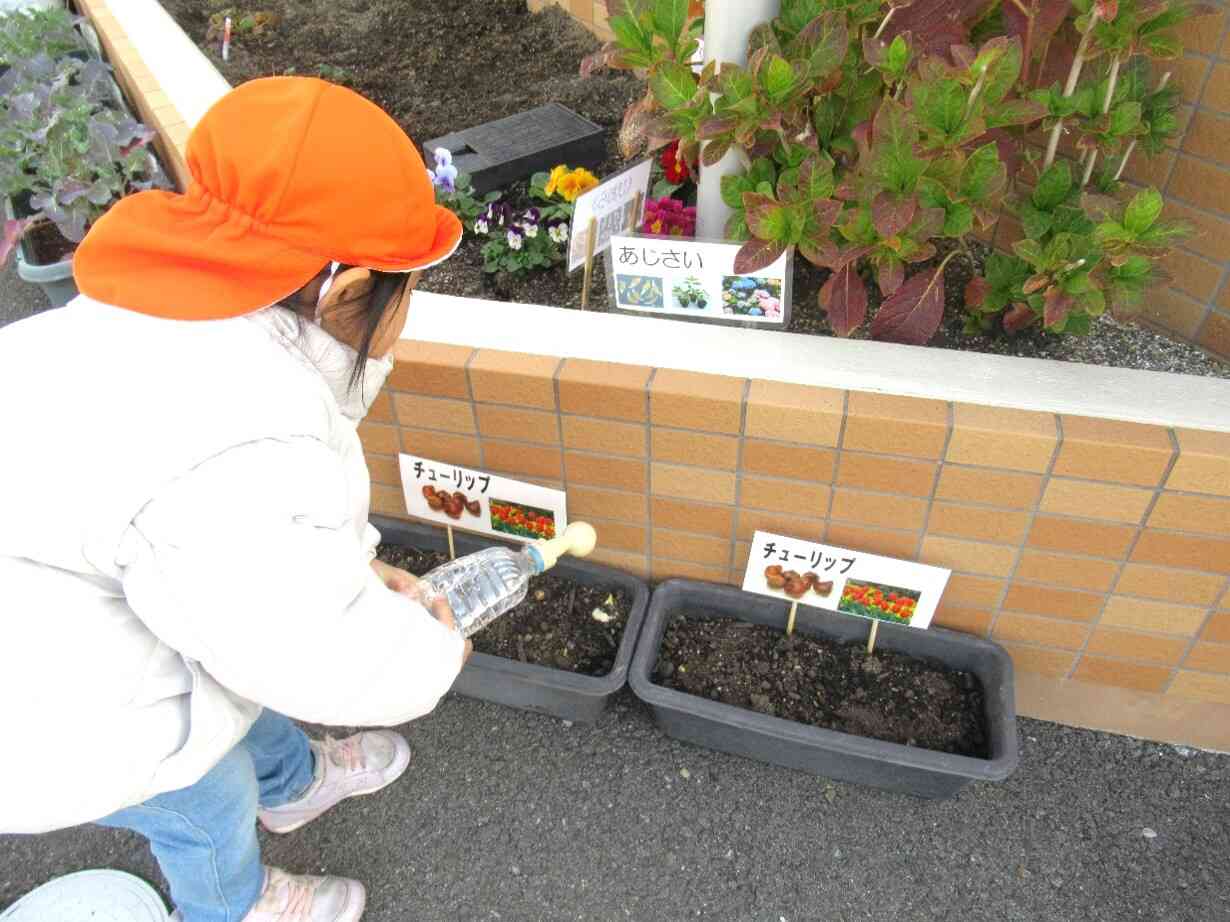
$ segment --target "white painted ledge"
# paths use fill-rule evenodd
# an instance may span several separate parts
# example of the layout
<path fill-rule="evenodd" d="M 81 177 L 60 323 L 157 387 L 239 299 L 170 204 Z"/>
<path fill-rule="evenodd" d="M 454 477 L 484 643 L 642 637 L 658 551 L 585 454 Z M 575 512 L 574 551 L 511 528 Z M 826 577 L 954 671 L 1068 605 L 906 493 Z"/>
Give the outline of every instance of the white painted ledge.
<path fill-rule="evenodd" d="M 679 321 L 461 298 L 418 290 L 414 296 L 403 338 L 472 347 L 623 363 L 854 390 L 1215 431 L 1230 431 L 1230 380 L 929 348 L 697 324 Z"/>
<path fill-rule="evenodd" d="M 230 85 L 210 61 L 156 0 L 107 0 L 107 8 L 120 24 L 141 59 L 155 77 L 190 129 L 200 118 L 219 98 L 230 90 Z"/>

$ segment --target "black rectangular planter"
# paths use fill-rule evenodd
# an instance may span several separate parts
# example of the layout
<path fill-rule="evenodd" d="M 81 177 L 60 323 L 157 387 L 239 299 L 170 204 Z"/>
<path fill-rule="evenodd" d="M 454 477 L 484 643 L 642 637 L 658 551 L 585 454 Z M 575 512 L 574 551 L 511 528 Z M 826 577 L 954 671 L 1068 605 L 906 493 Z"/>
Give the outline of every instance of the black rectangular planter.
<path fill-rule="evenodd" d="M 1013 774 L 1019 762 L 1011 659 L 996 643 L 941 629 L 920 630 L 881 624 L 876 647 L 932 660 L 977 675 L 983 686 L 991 757 L 987 760 L 927 750 L 815 727 L 695 696 L 653 683 L 652 676 L 668 621 L 676 612 L 701 610 L 737 620 L 785 628 L 788 609 L 781 601 L 741 591 L 735 587 L 687 580 L 670 580 L 655 588 L 628 679 L 635 694 L 651 706 L 659 724 L 668 735 L 690 743 L 836 779 L 929 798 L 950 797 L 971 780 L 1001 781 Z M 794 628 L 802 634 L 841 642 L 864 641 L 869 627 L 865 620 L 800 607 Z"/>
<path fill-rule="evenodd" d="M 578 722 L 593 722 L 598 718 L 612 697 L 625 685 L 635 646 L 649 601 L 649 591 L 646 583 L 633 575 L 582 559 L 562 557 L 552 572 L 585 585 L 612 585 L 625 589 L 631 600 L 631 608 L 612 670 L 605 676 L 595 677 L 474 652 L 452 687 L 452 691 L 463 695 Z M 371 522 L 381 532 L 382 542 L 421 549 L 448 552 L 448 543 L 444 529 L 378 516 L 370 516 Z M 453 544 L 459 557 L 503 542 L 455 531 Z"/>
<path fill-rule="evenodd" d="M 446 148 L 453 156 L 453 162 L 459 171 L 470 175 L 474 194 L 481 195 L 560 164 L 597 168 L 607 156 L 604 129 L 558 103 L 549 103 L 543 106 L 436 138 L 423 145 L 425 160 L 430 166 L 436 148 Z"/>

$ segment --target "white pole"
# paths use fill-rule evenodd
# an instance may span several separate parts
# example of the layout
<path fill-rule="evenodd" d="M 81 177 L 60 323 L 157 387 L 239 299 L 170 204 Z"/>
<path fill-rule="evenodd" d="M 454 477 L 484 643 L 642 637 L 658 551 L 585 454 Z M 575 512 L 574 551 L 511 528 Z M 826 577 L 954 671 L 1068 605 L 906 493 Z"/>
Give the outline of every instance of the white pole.
<path fill-rule="evenodd" d="M 774 19 L 780 11 L 780 0 L 706 0 L 704 43 L 705 61 L 715 60 L 721 63 L 746 65 L 748 37 L 756 26 Z M 733 148 L 714 166 L 701 168 L 698 186 L 697 233 L 698 237 L 723 238 L 730 210 L 721 200 L 720 182 L 722 176 L 743 171 L 745 165 L 741 151 Z"/>

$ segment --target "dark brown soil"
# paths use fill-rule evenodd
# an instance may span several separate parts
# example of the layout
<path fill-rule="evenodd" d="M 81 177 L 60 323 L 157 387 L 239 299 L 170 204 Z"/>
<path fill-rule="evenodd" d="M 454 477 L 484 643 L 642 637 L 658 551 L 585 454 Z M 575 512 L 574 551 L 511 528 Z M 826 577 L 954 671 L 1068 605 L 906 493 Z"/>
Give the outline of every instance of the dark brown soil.
<path fill-rule="evenodd" d="M 526 601 L 472 636 L 476 651 L 528 663 L 594 676 L 607 675 L 612 669 L 631 609 L 631 600 L 625 591 L 617 587 L 587 586 L 550 573 L 532 579 Z M 383 543 L 378 550 L 379 559 L 420 577 L 448 560 L 445 554 Z M 604 622 L 594 617 L 596 609 L 611 619 Z"/>
<path fill-rule="evenodd" d="M 27 248 L 34 265 L 43 266 L 55 264 L 71 256 L 77 246 L 61 235 L 53 223 L 40 223 L 31 227 L 23 237 L 23 241 Z"/>
<path fill-rule="evenodd" d="M 55 264 L 70 256 L 76 248 L 76 244 L 66 239 L 52 222 L 43 220 L 31 225 L 22 238 L 25 255 L 34 266 L 45 266 Z M 12 200 L 15 215 L 19 218 L 27 218 L 36 213 L 30 204 L 31 193 L 27 191 L 14 196 Z"/>
<path fill-rule="evenodd" d="M 770 715 L 841 732 L 943 752 L 983 758 L 989 757 L 981 683 L 973 675 L 888 650 L 868 655 L 863 644 L 843 644 L 796 634 L 789 636 L 774 628 L 697 613 L 676 616 L 665 632 L 653 681 L 677 690 Z"/>

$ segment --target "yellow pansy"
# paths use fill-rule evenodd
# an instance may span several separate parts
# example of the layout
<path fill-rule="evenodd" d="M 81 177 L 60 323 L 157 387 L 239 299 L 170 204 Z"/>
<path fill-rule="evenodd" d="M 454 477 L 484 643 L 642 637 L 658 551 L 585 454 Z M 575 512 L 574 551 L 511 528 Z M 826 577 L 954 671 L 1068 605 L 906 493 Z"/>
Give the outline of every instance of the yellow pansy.
<path fill-rule="evenodd" d="M 554 194 L 560 182 L 568 174 L 568 166 L 561 164 L 553 168 L 550 174 L 544 190 L 545 194 L 549 196 Z"/>
<path fill-rule="evenodd" d="M 557 186 L 556 190 L 560 196 L 569 202 L 574 202 L 578 194 L 577 189 L 577 182 L 575 176 L 570 173 L 561 178 Z"/>
<path fill-rule="evenodd" d="M 573 202 L 576 198 L 600 184 L 597 178 L 585 168 L 578 168 L 566 177 L 568 182 L 566 187 L 561 181 L 560 192 L 567 202 Z"/>

